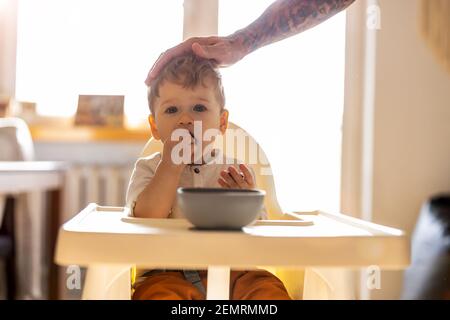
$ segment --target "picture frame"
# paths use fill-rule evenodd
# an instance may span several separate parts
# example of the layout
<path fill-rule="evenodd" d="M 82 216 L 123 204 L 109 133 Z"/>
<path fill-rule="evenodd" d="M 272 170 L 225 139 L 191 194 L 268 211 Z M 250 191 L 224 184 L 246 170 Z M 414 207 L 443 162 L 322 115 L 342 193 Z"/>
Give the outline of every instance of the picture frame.
<path fill-rule="evenodd" d="M 75 117 L 75 126 L 91 126 L 112 127 L 119 128 L 124 126 L 124 95 L 79 95 L 77 109 Z"/>

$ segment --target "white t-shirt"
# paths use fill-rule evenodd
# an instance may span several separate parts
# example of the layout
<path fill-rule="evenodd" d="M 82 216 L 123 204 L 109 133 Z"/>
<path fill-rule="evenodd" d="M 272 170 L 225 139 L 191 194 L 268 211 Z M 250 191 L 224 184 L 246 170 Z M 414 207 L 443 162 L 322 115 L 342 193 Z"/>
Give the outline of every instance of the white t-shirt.
<path fill-rule="evenodd" d="M 222 188 L 218 181 L 221 170 L 227 170 L 230 165 L 238 169 L 239 162 L 237 160 L 223 157 L 219 151 L 216 157 L 212 158 L 208 163 L 200 165 L 187 165 L 184 169 L 180 177 L 179 183 L 179 187 L 193 187 Z M 158 152 L 146 157 L 139 158 L 136 163 L 129 183 L 126 200 L 127 205 L 130 209 L 130 214 L 133 215 L 133 211 L 137 197 L 138 197 L 152 179 L 161 160 L 161 153 Z M 175 200 L 175 203 L 169 215 L 169 218 L 185 218 Z M 267 219 L 267 213 L 263 207 L 260 217 L 262 219 Z M 249 166 L 250 171 L 255 182 L 256 181 L 254 170 Z M 222 161 L 218 163 L 219 156 Z"/>

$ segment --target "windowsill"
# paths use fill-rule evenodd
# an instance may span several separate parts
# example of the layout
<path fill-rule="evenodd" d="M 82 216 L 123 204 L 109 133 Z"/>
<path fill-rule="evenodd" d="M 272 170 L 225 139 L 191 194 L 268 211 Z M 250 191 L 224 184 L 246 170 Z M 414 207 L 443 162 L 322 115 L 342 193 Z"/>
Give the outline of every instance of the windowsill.
<path fill-rule="evenodd" d="M 68 127 L 36 125 L 31 125 L 30 129 L 33 140 L 37 142 L 81 142 L 104 141 L 128 141 L 132 142 L 147 141 L 151 136 L 150 129 L 144 129 L 114 128 L 81 126 L 73 127 Z"/>

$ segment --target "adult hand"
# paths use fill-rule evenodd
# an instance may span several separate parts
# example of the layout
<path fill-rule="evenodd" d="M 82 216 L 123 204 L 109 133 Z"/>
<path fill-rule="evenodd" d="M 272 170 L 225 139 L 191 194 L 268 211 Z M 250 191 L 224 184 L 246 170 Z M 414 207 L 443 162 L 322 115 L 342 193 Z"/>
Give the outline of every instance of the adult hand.
<path fill-rule="evenodd" d="M 194 52 L 198 56 L 204 58 L 213 60 L 217 67 L 224 67 L 232 65 L 244 57 L 248 52 L 242 44 L 239 38 L 230 36 L 226 37 L 210 36 L 212 37 L 194 37 L 188 39 L 176 46 L 162 53 L 156 61 L 149 72 L 145 83 L 149 86 L 166 64 L 175 57 L 183 55 L 190 51 Z"/>
<path fill-rule="evenodd" d="M 151 69 L 145 82 L 148 86 L 156 78 L 163 67 L 173 58 L 191 51 L 201 57 L 214 60 L 219 68 L 232 65 L 249 53 L 261 47 L 284 39 L 304 31 L 321 23 L 347 7 L 356 0 L 338 0 L 316 1 L 294 0 L 277 0 L 265 10 L 263 14 L 248 26 L 226 37 L 210 36 L 212 37 L 197 37 L 191 38 L 172 48 L 161 54 Z"/>

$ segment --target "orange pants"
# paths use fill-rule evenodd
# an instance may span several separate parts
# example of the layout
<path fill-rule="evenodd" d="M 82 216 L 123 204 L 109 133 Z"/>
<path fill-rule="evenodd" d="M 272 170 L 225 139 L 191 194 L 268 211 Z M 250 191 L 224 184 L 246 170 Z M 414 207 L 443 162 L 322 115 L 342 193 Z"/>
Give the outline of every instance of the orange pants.
<path fill-rule="evenodd" d="M 230 282 L 230 300 L 291 300 L 283 283 L 275 276 L 269 272 L 264 270 L 256 270 L 252 271 L 231 271 Z M 190 282 L 186 280 L 182 272 L 178 271 L 167 271 L 150 276 L 137 286 L 133 296 L 133 300 L 205 300 L 205 295 L 200 291 Z M 198 273 L 206 290 L 207 287 L 207 271 L 202 270 Z"/>

